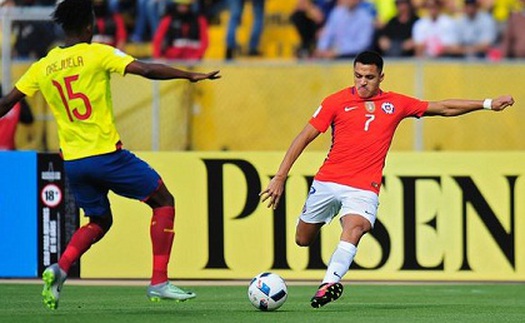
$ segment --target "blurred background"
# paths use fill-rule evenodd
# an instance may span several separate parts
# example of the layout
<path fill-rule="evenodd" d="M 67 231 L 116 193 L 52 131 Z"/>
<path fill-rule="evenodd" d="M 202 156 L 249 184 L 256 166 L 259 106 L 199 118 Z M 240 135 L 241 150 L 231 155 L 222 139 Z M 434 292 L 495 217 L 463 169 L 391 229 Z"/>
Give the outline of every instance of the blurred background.
<path fill-rule="evenodd" d="M 366 49 L 379 50 L 386 59 L 384 90 L 400 92 L 428 100 L 451 98 L 483 98 L 506 94 L 514 94 L 517 105 L 501 114 L 478 113 L 453 120 L 427 119 L 405 121 L 397 133 L 392 150 L 522 150 L 525 146 L 520 123 L 523 113 L 519 106 L 524 99 L 519 80 L 524 75 L 525 35 L 522 31 L 524 1 L 518 0 L 442 0 L 379 0 L 375 1 L 355 0 L 248 0 L 244 1 L 214 0 L 95 0 L 97 19 L 95 41 L 109 43 L 140 59 L 162 61 L 177 67 L 205 71 L 220 69 L 223 77 L 220 81 L 193 84 L 182 81 L 152 82 L 131 76 L 112 78 L 115 114 L 119 131 L 127 148 L 134 150 L 239 150 L 285 150 L 293 138 L 303 127 L 324 97 L 333 92 L 353 84 L 352 59 L 356 52 Z M 55 1 L 21 0 L 3 0 L 2 5 L 2 83 L 14 83 L 33 61 L 44 55 L 48 49 L 60 43 L 62 35 L 48 19 Z M 17 150 L 58 151 L 58 142 L 55 123 L 41 96 L 27 99 L 34 117 L 31 123 L 19 123 L 15 138 Z M 308 149 L 325 150 L 329 148 L 330 138 L 325 134 Z M 335 14 L 341 8 L 353 13 L 360 25 L 355 25 Z"/>
<path fill-rule="evenodd" d="M 279 270 L 289 278 L 318 279 L 337 241 L 339 226 L 326 226 L 317 246 L 299 250 L 293 243 L 296 218 L 308 191 L 308 183 L 331 145 L 329 132 L 313 142 L 289 175 L 286 203 L 273 212 L 258 202 L 258 194 L 273 174 L 287 147 L 327 95 L 353 84 L 353 59 L 359 51 L 370 49 L 381 52 L 385 58 L 383 90 L 399 92 L 427 100 L 451 98 L 485 99 L 512 93 L 517 104 L 502 113 L 482 111 L 457 118 L 428 118 L 404 121 L 395 136 L 385 173 L 377 230 L 362 241 L 356 263 L 363 268 L 352 276 L 358 279 L 387 280 L 524 280 L 524 271 L 522 198 L 525 137 L 522 130 L 524 94 L 521 81 L 525 72 L 525 0 L 94 0 L 96 17 L 94 41 L 110 44 L 140 59 L 163 62 L 179 68 L 207 72 L 220 69 L 222 79 L 194 84 L 186 81 L 154 82 L 133 76 L 113 76 L 111 85 L 117 126 L 126 148 L 135 151 L 157 169 L 178 198 L 178 231 L 172 275 L 181 278 L 249 278 L 263 269 Z M 13 266 L 0 270 L 0 277 L 35 277 L 60 254 L 60 250 L 81 219 L 65 183 L 60 157 L 55 153 L 59 151 L 56 123 L 39 93 L 13 113 L 0 120 L 0 139 L 15 138 L 0 149 L 21 151 L 1 154 L 4 169 L 18 169 L 3 172 L 0 188 L 0 219 L 7 223 L 0 227 L 0 257 Z M 4 95 L 33 62 L 46 54 L 49 49 L 62 43 L 63 34 L 49 21 L 55 1 L 19 0 L 0 0 L 1 73 Z M 82 278 L 146 278 L 149 272 L 150 247 L 147 242 L 148 213 L 147 206 L 109 194 L 117 221 L 111 234 L 82 259 Z M 108 246 L 125 246 L 133 249 L 132 255 Z M 56 184 L 66 188 L 63 197 Z M 220 260 L 218 267 L 208 259 Z"/>

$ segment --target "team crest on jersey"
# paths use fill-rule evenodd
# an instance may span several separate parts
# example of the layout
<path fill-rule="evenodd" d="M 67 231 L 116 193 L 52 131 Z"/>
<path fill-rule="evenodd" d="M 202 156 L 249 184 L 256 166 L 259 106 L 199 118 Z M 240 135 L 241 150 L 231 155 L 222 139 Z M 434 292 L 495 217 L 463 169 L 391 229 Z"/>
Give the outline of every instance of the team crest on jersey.
<path fill-rule="evenodd" d="M 365 107 L 368 112 L 373 113 L 375 110 L 375 103 L 371 101 L 366 101 L 365 103 Z"/>
<path fill-rule="evenodd" d="M 384 112 L 388 114 L 393 114 L 395 108 L 393 104 L 389 102 L 385 102 L 383 103 L 382 103 L 381 107 Z"/>

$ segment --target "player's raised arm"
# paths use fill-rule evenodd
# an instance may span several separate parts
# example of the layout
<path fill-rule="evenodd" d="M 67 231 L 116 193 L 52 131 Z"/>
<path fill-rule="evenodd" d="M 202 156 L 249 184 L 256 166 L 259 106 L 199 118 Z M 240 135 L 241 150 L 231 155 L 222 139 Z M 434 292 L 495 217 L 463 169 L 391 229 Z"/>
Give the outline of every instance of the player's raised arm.
<path fill-rule="evenodd" d="M 273 207 L 273 210 L 277 208 L 279 201 L 284 189 L 284 183 L 292 166 L 297 159 L 309 143 L 317 137 L 321 133 L 309 123 L 304 128 L 297 136 L 291 144 L 286 153 L 281 163 L 278 171 L 272 179 L 265 190 L 264 190 L 259 194 L 264 202 L 269 199 L 268 207 Z"/>
<path fill-rule="evenodd" d="M 125 72 L 130 74 L 139 75 L 149 79 L 158 80 L 181 79 L 186 79 L 192 82 L 196 82 L 207 79 L 213 80 L 221 77 L 218 70 L 207 73 L 191 72 L 178 69 L 165 64 L 144 62 L 136 60 L 127 65 Z"/>
<path fill-rule="evenodd" d="M 25 94 L 21 92 L 17 89 L 13 87 L 13 90 L 4 97 L 0 97 L 0 117 L 2 117 L 9 112 L 14 105 L 25 97 Z"/>
<path fill-rule="evenodd" d="M 485 109 L 497 111 L 501 111 L 514 104 L 514 98 L 510 95 L 504 95 L 494 99 L 476 100 L 448 99 L 446 100 L 429 102 L 429 105 L 425 115 L 430 116 L 436 115 L 445 116 L 456 116 L 468 113 L 473 111 Z"/>

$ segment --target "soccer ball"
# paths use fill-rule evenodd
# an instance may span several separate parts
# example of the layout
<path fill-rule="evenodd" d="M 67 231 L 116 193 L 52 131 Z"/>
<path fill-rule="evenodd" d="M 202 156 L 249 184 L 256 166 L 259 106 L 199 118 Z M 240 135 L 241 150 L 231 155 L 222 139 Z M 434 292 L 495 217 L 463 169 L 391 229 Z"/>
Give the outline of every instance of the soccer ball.
<path fill-rule="evenodd" d="M 268 272 L 263 272 L 253 278 L 249 284 L 248 293 L 248 297 L 253 306 L 258 309 L 264 311 L 272 311 L 281 307 L 286 300 L 288 295 L 286 283 L 279 275 Z"/>

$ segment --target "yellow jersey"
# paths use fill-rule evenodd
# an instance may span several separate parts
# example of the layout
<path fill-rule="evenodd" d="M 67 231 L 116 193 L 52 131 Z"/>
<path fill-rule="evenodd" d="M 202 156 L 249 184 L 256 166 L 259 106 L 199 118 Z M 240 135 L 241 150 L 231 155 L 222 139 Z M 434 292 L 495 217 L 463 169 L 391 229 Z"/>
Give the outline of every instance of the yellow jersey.
<path fill-rule="evenodd" d="M 115 125 L 110 86 L 110 73 L 117 73 L 124 75 L 126 66 L 135 59 L 112 46 L 101 44 L 80 43 L 69 47 L 57 47 L 53 49 L 44 57 L 30 66 L 28 70 L 14 86 L 27 96 L 32 96 L 40 89 L 53 114 L 57 123 L 60 146 L 64 160 L 72 160 L 111 152 L 116 150 L 120 138 Z"/>

